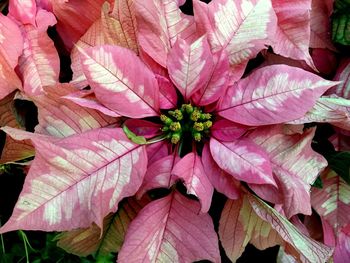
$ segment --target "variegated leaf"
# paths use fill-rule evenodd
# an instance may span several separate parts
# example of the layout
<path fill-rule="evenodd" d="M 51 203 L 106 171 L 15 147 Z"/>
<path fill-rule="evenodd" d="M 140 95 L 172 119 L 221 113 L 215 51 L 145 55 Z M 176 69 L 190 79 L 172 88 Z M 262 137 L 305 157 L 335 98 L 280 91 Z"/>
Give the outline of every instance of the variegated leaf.
<path fill-rule="evenodd" d="M 84 51 L 82 49 L 82 63 L 83 69 L 88 81 L 92 88 L 98 100 L 105 106 L 121 115 L 134 118 L 140 118 L 150 116 L 155 116 L 159 115 L 159 87 L 154 75 L 141 61 L 133 52 L 128 49 L 116 46 L 105 45 L 94 47 Z"/>
<path fill-rule="evenodd" d="M 12 92 L 17 89 L 22 89 L 22 85 L 21 81 L 14 70 L 9 64 L 6 58 L 5 58 L 1 52 L 0 53 L 0 99 L 4 98 Z"/>
<path fill-rule="evenodd" d="M 329 88 L 338 83 L 326 80 L 314 74 L 305 71 L 299 68 L 292 67 L 285 65 L 274 65 L 257 69 L 248 77 L 239 81 L 228 89 L 227 93 L 218 109 L 219 115 L 232 121 L 247 125 L 261 125 L 274 124 L 286 122 L 302 117 L 315 103 L 318 98 Z"/>
<path fill-rule="evenodd" d="M 135 12 L 138 28 L 138 41 L 143 50 L 159 64 L 164 67 L 166 67 L 167 55 L 169 51 L 176 41 L 179 35 L 183 39 L 192 39 L 196 33 L 195 28 L 195 24 L 192 16 L 188 16 L 183 14 L 178 7 L 179 5 L 178 0 L 135 0 Z"/>
<path fill-rule="evenodd" d="M 7 127 L 4 131 L 17 139 L 31 139 L 35 147 L 36 155 L 28 173 L 22 191 L 9 221 L 0 229 L 0 233 L 21 229 L 52 231 L 63 231 L 88 227 L 94 222 L 102 228 L 104 217 L 111 212 L 116 212 L 118 205 L 122 198 L 134 195 L 142 183 L 147 165 L 146 147 L 134 144 L 126 137 L 122 129 L 118 128 L 106 128 L 96 129 L 62 139 L 29 133 Z"/>
<path fill-rule="evenodd" d="M 337 70 L 336 75 L 334 78 L 334 80 L 342 81 L 338 85 L 330 89 L 327 93 L 327 94 L 332 95 L 330 94 L 335 94 L 346 99 L 350 99 L 350 60 L 349 58 L 345 58 L 340 64 Z"/>
<path fill-rule="evenodd" d="M 213 70 L 214 64 L 212 55 L 206 37 L 204 36 L 190 44 L 186 41 L 178 38 L 170 52 L 167 59 L 167 67 L 169 75 L 173 82 L 184 97 L 188 101 L 191 95 L 204 87 L 209 80 L 210 75 Z"/>
<path fill-rule="evenodd" d="M 212 221 L 209 215 L 200 213 L 200 206 L 197 201 L 191 200 L 174 191 L 170 195 L 152 202 L 142 209 L 137 216 L 131 223 L 127 232 L 124 243 L 118 255 L 118 262 L 122 263 L 127 262 L 142 262 L 192 262 L 204 259 L 210 260 L 214 262 L 220 262 L 220 256 L 217 235 L 216 235 Z"/>
<path fill-rule="evenodd" d="M 80 256 L 87 256 L 94 253 L 96 259 L 97 257 L 107 255 L 112 252 L 118 252 L 120 249 L 123 243 L 127 228 L 131 221 L 135 218 L 137 214 L 148 202 L 148 197 L 141 200 L 137 200 L 134 198 L 129 198 L 122 202 L 120 207 L 116 213 L 112 213 L 106 216 L 103 221 L 103 225 L 102 229 L 95 224 L 85 229 L 79 229 L 61 233 L 54 239 L 58 241 L 57 246 L 62 248 L 69 253 L 71 253 Z"/>
<path fill-rule="evenodd" d="M 205 213 L 209 210 L 211 203 L 212 197 L 214 190 L 212 185 L 207 176 L 202 163 L 201 157 L 196 153 L 191 152 L 179 160 L 175 165 L 171 173 L 184 181 L 184 183 L 187 189 L 187 193 L 197 196 L 200 201 L 201 205 L 201 212 Z"/>

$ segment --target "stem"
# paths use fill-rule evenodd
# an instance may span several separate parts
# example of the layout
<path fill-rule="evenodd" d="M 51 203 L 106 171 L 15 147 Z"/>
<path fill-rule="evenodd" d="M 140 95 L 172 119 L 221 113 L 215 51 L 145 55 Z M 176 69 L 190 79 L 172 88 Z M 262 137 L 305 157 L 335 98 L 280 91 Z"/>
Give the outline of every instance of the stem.
<path fill-rule="evenodd" d="M 29 257 L 27 245 L 27 241 L 28 241 L 26 236 L 24 232 L 21 230 L 19 230 L 20 234 L 21 234 L 24 245 L 26 258 L 26 262 L 29 263 L 30 263 L 29 261 Z"/>
<path fill-rule="evenodd" d="M 3 234 L 0 235 L 1 241 L 2 253 L 5 257 L 6 252 L 4 242 Z M 2 226 L 1 219 L 0 220 L 0 226 Z"/>

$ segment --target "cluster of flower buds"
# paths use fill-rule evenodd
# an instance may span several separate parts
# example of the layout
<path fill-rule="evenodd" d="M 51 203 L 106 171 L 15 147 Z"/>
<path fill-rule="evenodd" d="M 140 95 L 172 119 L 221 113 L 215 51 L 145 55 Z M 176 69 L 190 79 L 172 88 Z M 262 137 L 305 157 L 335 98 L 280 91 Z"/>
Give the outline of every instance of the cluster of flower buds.
<path fill-rule="evenodd" d="M 206 136 L 210 133 L 210 129 L 212 125 L 211 114 L 207 113 L 203 113 L 201 109 L 197 107 L 194 107 L 190 104 L 183 104 L 179 109 L 168 111 L 168 114 L 163 114 L 159 117 L 163 123 L 162 131 L 167 134 L 167 136 L 173 144 L 177 144 L 185 136 L 191 135 L 195 141 L 199 142 Z"/>

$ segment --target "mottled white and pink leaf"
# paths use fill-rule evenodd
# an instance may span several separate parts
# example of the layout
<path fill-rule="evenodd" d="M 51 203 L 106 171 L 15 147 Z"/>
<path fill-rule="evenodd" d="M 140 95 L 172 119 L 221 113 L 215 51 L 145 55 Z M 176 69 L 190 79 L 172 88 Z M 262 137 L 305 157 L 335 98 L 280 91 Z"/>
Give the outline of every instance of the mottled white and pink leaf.
<path fill-rule="evenodd" d="M 121 115 L 134 118 L 140 118 L 150 116 L 157 116 L 159 109 L 159 87 L 154 75 L 141 61 L 133 52 L 128 49 L 116 46 L 104 45 L 91 48 L 84 51 L 81 49 L 83 69 L 88 81 L 92 88 L 98 100 L 105 106 Z"/>
<path fill-rule="evenodd" d="M 80 228 L 88 227 L 94 222 L 101 227 L 103 223 L 103 218 L 108 214 L 117 210 L 119 201 L 125 197 L 134 195 L 142 183 L 147 165 L 146 147 L 134 144 L 126 137 L 122 129 L 118 128 L 103 128 L 93 130 L 80 134 L 61 139 L 28 133 L 18 130 L 6 128 L 5 131 L 18 139 L 31 138 L 36 150 L 36 155 L 28 174 L 22 191 L 9 221 L 1 228 L 0 232 L 2 233 L 18 229 L 23 229 L 51 231 L 65 231 Z"/>
<path fill-rule="evenodd" d="M 205 259 L 215 262 L 220 262 L 220 256 L 217 235 L 216 235 L 212 221 L 209 215 L 205 213 L 200 213 L 200 205 L 197 201 L 191 200 L 174 191 L 170 195 L 152 202 L 142 209 L 137 216 L 131 223 L 127 232 L 124 243 L 118 255 L 118 263 L 130 262 L 131 257 L 133 262 L 192 262 Z"/>
<path fill-rule="evenodd" d="M 174 167 L 171 173 L 176 176 L 180 179 L 184 181 L 184 185 L 186 186 L 188 194 L 192 194 L 198 197 L 200 201 L 201 205 L 201 212 L 205 213 L 209 210 L 211 203 L 213 193 L 214 189 L 211 183 L 208 178 L 203 166 L 202 161 L 200 156 L 196 153 L 191 152 L 179 160 Z"/>
<path fill-rule="evenodd" d="M 220 116 L 235 122 L 247 125 L 264 125 L 281 123 L 290 121 L 302 117 L 315 103 L 318 98 L 329 88 L 337 84 L 337 82 L 328 81 L 314 74 L 305 71 L 299 68 L 292 67 L 285 65 L 273 65 L 258 69 L 247 77 L 239 81 L 228 89 L 227 93 L 224 97 L 223 101 L 217 110 Z"/>
<path fill-rule="evenodd" d="M 335 94 L 346 99 L 350 99 L 350 59 L 348 58 L 344 58 L 346 59 L 342 60 L 338 68 L 337 69 L 336 75 L 333 80 L 341 81 L 341 83 L 327 91 L 327 94 L 332 95 L 330 94 Z"/>
<path fill-rule="evenodd" d="M 248 139 L 242 139 L 229 142 L 219 141 L 214 138 L 210 138 L 210 150 L 211 154 L 218 166 L 238 180 L 249 183 L 260 184 L 271 184 L 276 186 L 276 183 L 273 177 L 270 162 L 266 152 L 252 141 Z"/>

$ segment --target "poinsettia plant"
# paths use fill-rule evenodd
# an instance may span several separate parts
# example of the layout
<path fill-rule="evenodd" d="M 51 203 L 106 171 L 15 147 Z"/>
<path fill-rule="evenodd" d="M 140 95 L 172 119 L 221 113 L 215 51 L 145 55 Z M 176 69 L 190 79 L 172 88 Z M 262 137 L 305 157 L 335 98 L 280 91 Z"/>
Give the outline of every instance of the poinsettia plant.
<path fill-rule="evenodd" d="M 282 261 L 301 262 L 342 262 L 349 254 L 349 185 L 339 171 L 332 166 L 347 149 L 343 145 L 350 129 L 349 64 L 346 60 L 332 81 L 332 70 L 317 55 L 336 63 L 336 49 L 329 39 L 326 26 L 332 9 L 332 1 L 229 0 L 193 1 L 193 15 L 184 14 L 179 7 L 186 3 L 181 0 L 49 1 L 22 1 L 10 0 L 7 15 L 1 15 L 0 54 L 1 70 L 0 103 L 2 129 L 7 135 L 1 159 L 2 164 L 22 161 L 27 173 L 23 187 L 10 218 L 0 229 L 0 233 L 18 230 L 60 231 L 56 244 L 69 252 L 81 256 L 94 255 L 96 260 L 111 260 L 110 253 L 117 253 L 117 262 L 191 262 L 202 260 L 221 262 L 223 253 L 235 263 L 249 242 L 261 250 L 280 245 L 278 258 Z M 338 129 L 331 139 L 334 146 L 331 155 L 317 153 L 311 146 L 317 131 L 314 123 L 329 123 Z M 32 102 L 38 110 L 38 122 L 33 133 L 25 130 L 26 126 L 13 108 L 13 99 Z M 224 203 L 217 220 L 212 216 L 213 200 L 221 192 Z M 47 35 L 47 28 L 55 25 L 57 44 Z M 70 71 L 64 67 L 70 67 L 73 73 L 69 83 L 63 83 L 62 77 Z M 324 183 L 320 189 L 314 187 L 317 179 Z M 71 63 L 67 65 L 62 59 L 70 54 Z"/>

